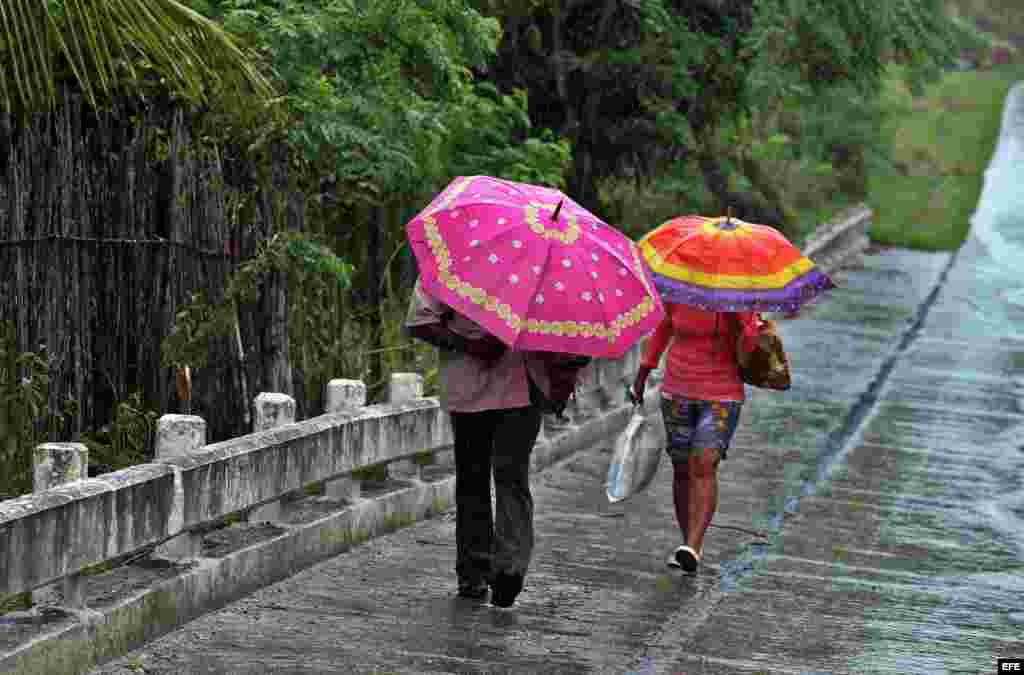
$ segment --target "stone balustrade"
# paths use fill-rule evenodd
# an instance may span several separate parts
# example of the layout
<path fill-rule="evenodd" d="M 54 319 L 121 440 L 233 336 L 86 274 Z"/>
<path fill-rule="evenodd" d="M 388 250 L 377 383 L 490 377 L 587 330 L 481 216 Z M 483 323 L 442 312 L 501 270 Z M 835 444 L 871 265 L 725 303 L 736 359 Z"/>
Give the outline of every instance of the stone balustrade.
<path fill-rule="evenodd" d="M 199 531 L 236 514 L 270 520 L 280 517 L 281 502 L 314 485 L 322 485 L 325 494 L 358 501 L 361 487 L 351 472 L 386 463 L 392 477 L 418 481 L 424 460 L 450 465 L 452 438 L 449 418 L 434 398 L 422 398 L 422 376 L 411 373 L 393 374 L 387 404 L 365 405 L 366 385 L 354 380 L 332 380 L 326 388 L 327 413 L 307 420 L 294 421 L 294 401 L 282 394 L 264 393 L 255 398 L 254 430 L 251 434 L 207 445 L 204 420 L 192 415 L 166 415 L 159 419 L 155 460 L 93 478 L 84 478 L 83 459 L 40 446 L 37 464 L 40 491 L 0 503 L 0 595 L 24 592 L 74 577 L 85 569 L 155 546 L 156 556 L 178 560 L 200 556 Z M 634 375 L 639 346 L 621 360 L 596 359 L 584 372 L 568 423 L 539 441 L 534 464 L 545 465 L 571 444 L 564 440 L 566 434 L 604 410 L 621 405 L 626 384 Z"/>

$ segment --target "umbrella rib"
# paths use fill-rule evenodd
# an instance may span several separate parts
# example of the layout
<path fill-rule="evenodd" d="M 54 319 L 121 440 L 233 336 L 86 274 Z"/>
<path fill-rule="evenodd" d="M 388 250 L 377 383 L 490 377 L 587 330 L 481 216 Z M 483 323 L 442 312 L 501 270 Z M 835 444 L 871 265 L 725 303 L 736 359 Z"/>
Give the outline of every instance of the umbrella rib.
<path fill-rule="evenodd" d="M 623 307 L 615 301 L 614 295 L 615 280 L 613 276 L 612 279 L 603 279 L 602 281 L 607 291 L 606 302 L 602 303 L 602 311 L 604 318 L 605 324 L 609 327 L 613 326 L 619 315 L 624 315 L 630 311 L 631 307 Z M 632 258 L 632 250 L 628 247 L 625 252 L 615 252 L 614 257 L 617 262 L 624 267 L 629 273 L 626 278 L 632 278 L 635 262 Z M 628 246 L 637 246 L 631 241 Z M 641 266 L 645 263 L 641 262 Z"/>
<path fill-rule="evenodd" d="M 611 328 L 614 324 L 618 314 L 624 314 L 633 308 L 624 309 L 615 304 L 613 292 L 614 288 L 614 277 L 610 278 L 600 277 L 596 279 L 590 278 L 591 291 L 593 296 L 593 301 L 599 303 L 601 320 L 606 328 Z M 616 252 L 614 248 L 609 246 L 608 250 L 613 253 L 604 253 L 614 259 L 630 273 L 625 277 L 633 280 L 635 271 L 632 256 L 632 250 L 628 249 L 625 253 Z M 599 299 L 602 292 L 605 297 L 603 301 Z M 635 246 L 633 242 L 629 242 L 629 246 Z M 643 281 L 638 281 L 643 288 Z M 605 250 L 603 246 L 600 250 Z"/>
<path fill-rule="evenodd" d="M 739 237 L 736 248 L 743 257 L 745 261 L 745 273 L 742 277 L 742 286 L 749 290 L 753 290 L 754 286 L 753 277 L 758 275 L 761 270 L 755 268 L 755 254 L 752 237 Z"/>
<path fill-rule="evenodd" d="M 590 264 L 585 259 L 586 253 L 583 248 L 574 248 L 572 250 L 574 254 L 574 264 L 581 265 L 581 270 L 593 271 Z M 584 292 L 589 292 L 592 300 L 584 302 L 599 302 L 598 297 L 599 290 L 595 286 L 595 279 L 592 278 L 589 273 L 584 273 L 583 277 L 586 282 L 588 291 L 585 288 Z M 578 301 L 584 301 L 582 294 Z M 603 307 L 601 313 L 602 319 L 604 318 Z"/>
<path fill-rule="evenodd" d="M 541 286 L 546 276 L 547 268 L 551 258 L 552 245 L 548 242 L 544 250 L 544 261 L 539 263 L 540 272 L 535 275 L 535 279 L 532 291 L 527 297 L 527 305 L 522 314 L 524 322 L 530 317 L 530 313 L 535 304 L 535 300 L 542 290 Z M 528 274 L 533 271 L 530 270 L 526 272 Z M 534 263 L 531 260 L 531 268 Z"/>

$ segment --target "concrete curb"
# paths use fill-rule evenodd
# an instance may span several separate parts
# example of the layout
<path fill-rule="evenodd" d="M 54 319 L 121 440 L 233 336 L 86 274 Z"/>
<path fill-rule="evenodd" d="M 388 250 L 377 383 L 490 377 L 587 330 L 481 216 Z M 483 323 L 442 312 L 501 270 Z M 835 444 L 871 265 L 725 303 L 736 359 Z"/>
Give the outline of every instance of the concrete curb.
<path fill-rule="evenodd" d="M 137 647 L 260 588 L 273 584 L 369 539 L 447 511 L 454 502 L 454 475 L 435 482 L 416 482 L 413 486 L 373 498 L 363 499 L 350 506 L 308 523 L 292 526 L 281 535 L 218 558 L 200 558 L 194 566 L 175 577 L 156 584 L 102 611 L 87 610 L 72 624 L 35 637 L 0 656 L 3 673 L 45 675 L 83 673 L 100 664 L 126 654 Z M 625 426 L 632 412 L 631 404 L 608 409 L 597 416 L 562 431 L 535 447 L 531 463 L 532 472 L 540 471 L 596 444 L 601 438 L 611 438 Z M 652 401 L 658 393 L 649 390 L 647 398 Z"/>
<path fill-rule="evenodd" d="M 869 232 L 874 212 L 865 204 L 860 204 L 842 213 L 833 220 L 820 226 L 804 242 L 802 248 L 804 255 L 810 258 L 828 274 L 832 274 L 840 268 L 856 264 L 870 245 Z"/>

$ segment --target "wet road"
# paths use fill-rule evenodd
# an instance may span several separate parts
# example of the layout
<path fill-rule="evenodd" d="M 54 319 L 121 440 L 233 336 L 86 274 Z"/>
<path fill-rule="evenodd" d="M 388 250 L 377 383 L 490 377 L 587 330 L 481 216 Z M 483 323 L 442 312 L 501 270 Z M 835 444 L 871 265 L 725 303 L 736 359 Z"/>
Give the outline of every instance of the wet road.
<path fill-rule="evenodd" d="M 1024 308 L 1011 301 L 1024 287 L 1018 266 L 1004 249 L 1024 227 L 1024 208 L 1006 210 L 988 201 L 1005 195 L 987 185 L 971 238 L 955 257 L 890 249 L 868 255 L 864 267 L 842 274 L 840 291 L 782 328 L 797 379 L 790 393 L 753 392 L 722 474 L 721 509 L 706 543 L 706 565 L 696 578 L 666 569 L 664 556 L 678 543 L 673 524 L 667 462 L 649 492 L 614 508 L 606 503 L 602 485 L 612 440 L 534 476 L 539 541 L 534 567 L 516 609 L 500 610 L 452 598 L 453 524 L 450 518 L 435 519 L 380 538 L 212 613 L 101 669 L 96 673 L 900 673 L 990 673 L 998 656 L 1024 656 L 1024 409 Z M 996 154 L 989 181 L 1009 180 L 1006 167 L 1024 159 L 1024 151 Z"/>

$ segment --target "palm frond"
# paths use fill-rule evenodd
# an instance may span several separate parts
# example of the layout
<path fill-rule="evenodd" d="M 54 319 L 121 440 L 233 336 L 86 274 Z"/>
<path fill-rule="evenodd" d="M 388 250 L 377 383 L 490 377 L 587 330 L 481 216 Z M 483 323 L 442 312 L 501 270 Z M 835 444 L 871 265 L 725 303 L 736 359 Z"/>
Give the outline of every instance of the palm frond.
<path fill-rule="evenodd" d="M 206 101 L 213 91 L 263 99 L 272 95 L 271 85 L 258 69 L 254 57 L 237 44 L 220 26 L 175 0 L 64 0 L 57 12 L 52 0 L 0 0 L 0 102 L 6 111 L 15 113 L 49 109 L 56 104 L 56 81 L 61 77 L 59 59 L 93 106 L 126 82 L 137 82 L 148 70 L 163 80 L 171 91 L 194 101 Z"/>
<path fill-rule="evenodd" d="M 0 2 L 0 18 L 5 36 L 4 55 L 9 63 L 12 83 L 21 97 L 29 97 L 35 89 L 34 76 L 36 71 L 30 67 L 31 58 L 25 49 L 31 39 L 35 36 L 35 32 L 26 29 L 22 17 L 22 12 L 30 12 L 38 8 L 29 3 L 14 3 Z M 7 79 L 6 74 L 3 80 L 5 99 L 7 95 Z M 43 70 L 49 66 L 49 60 L 44 64 L 39 64 Z"/>

